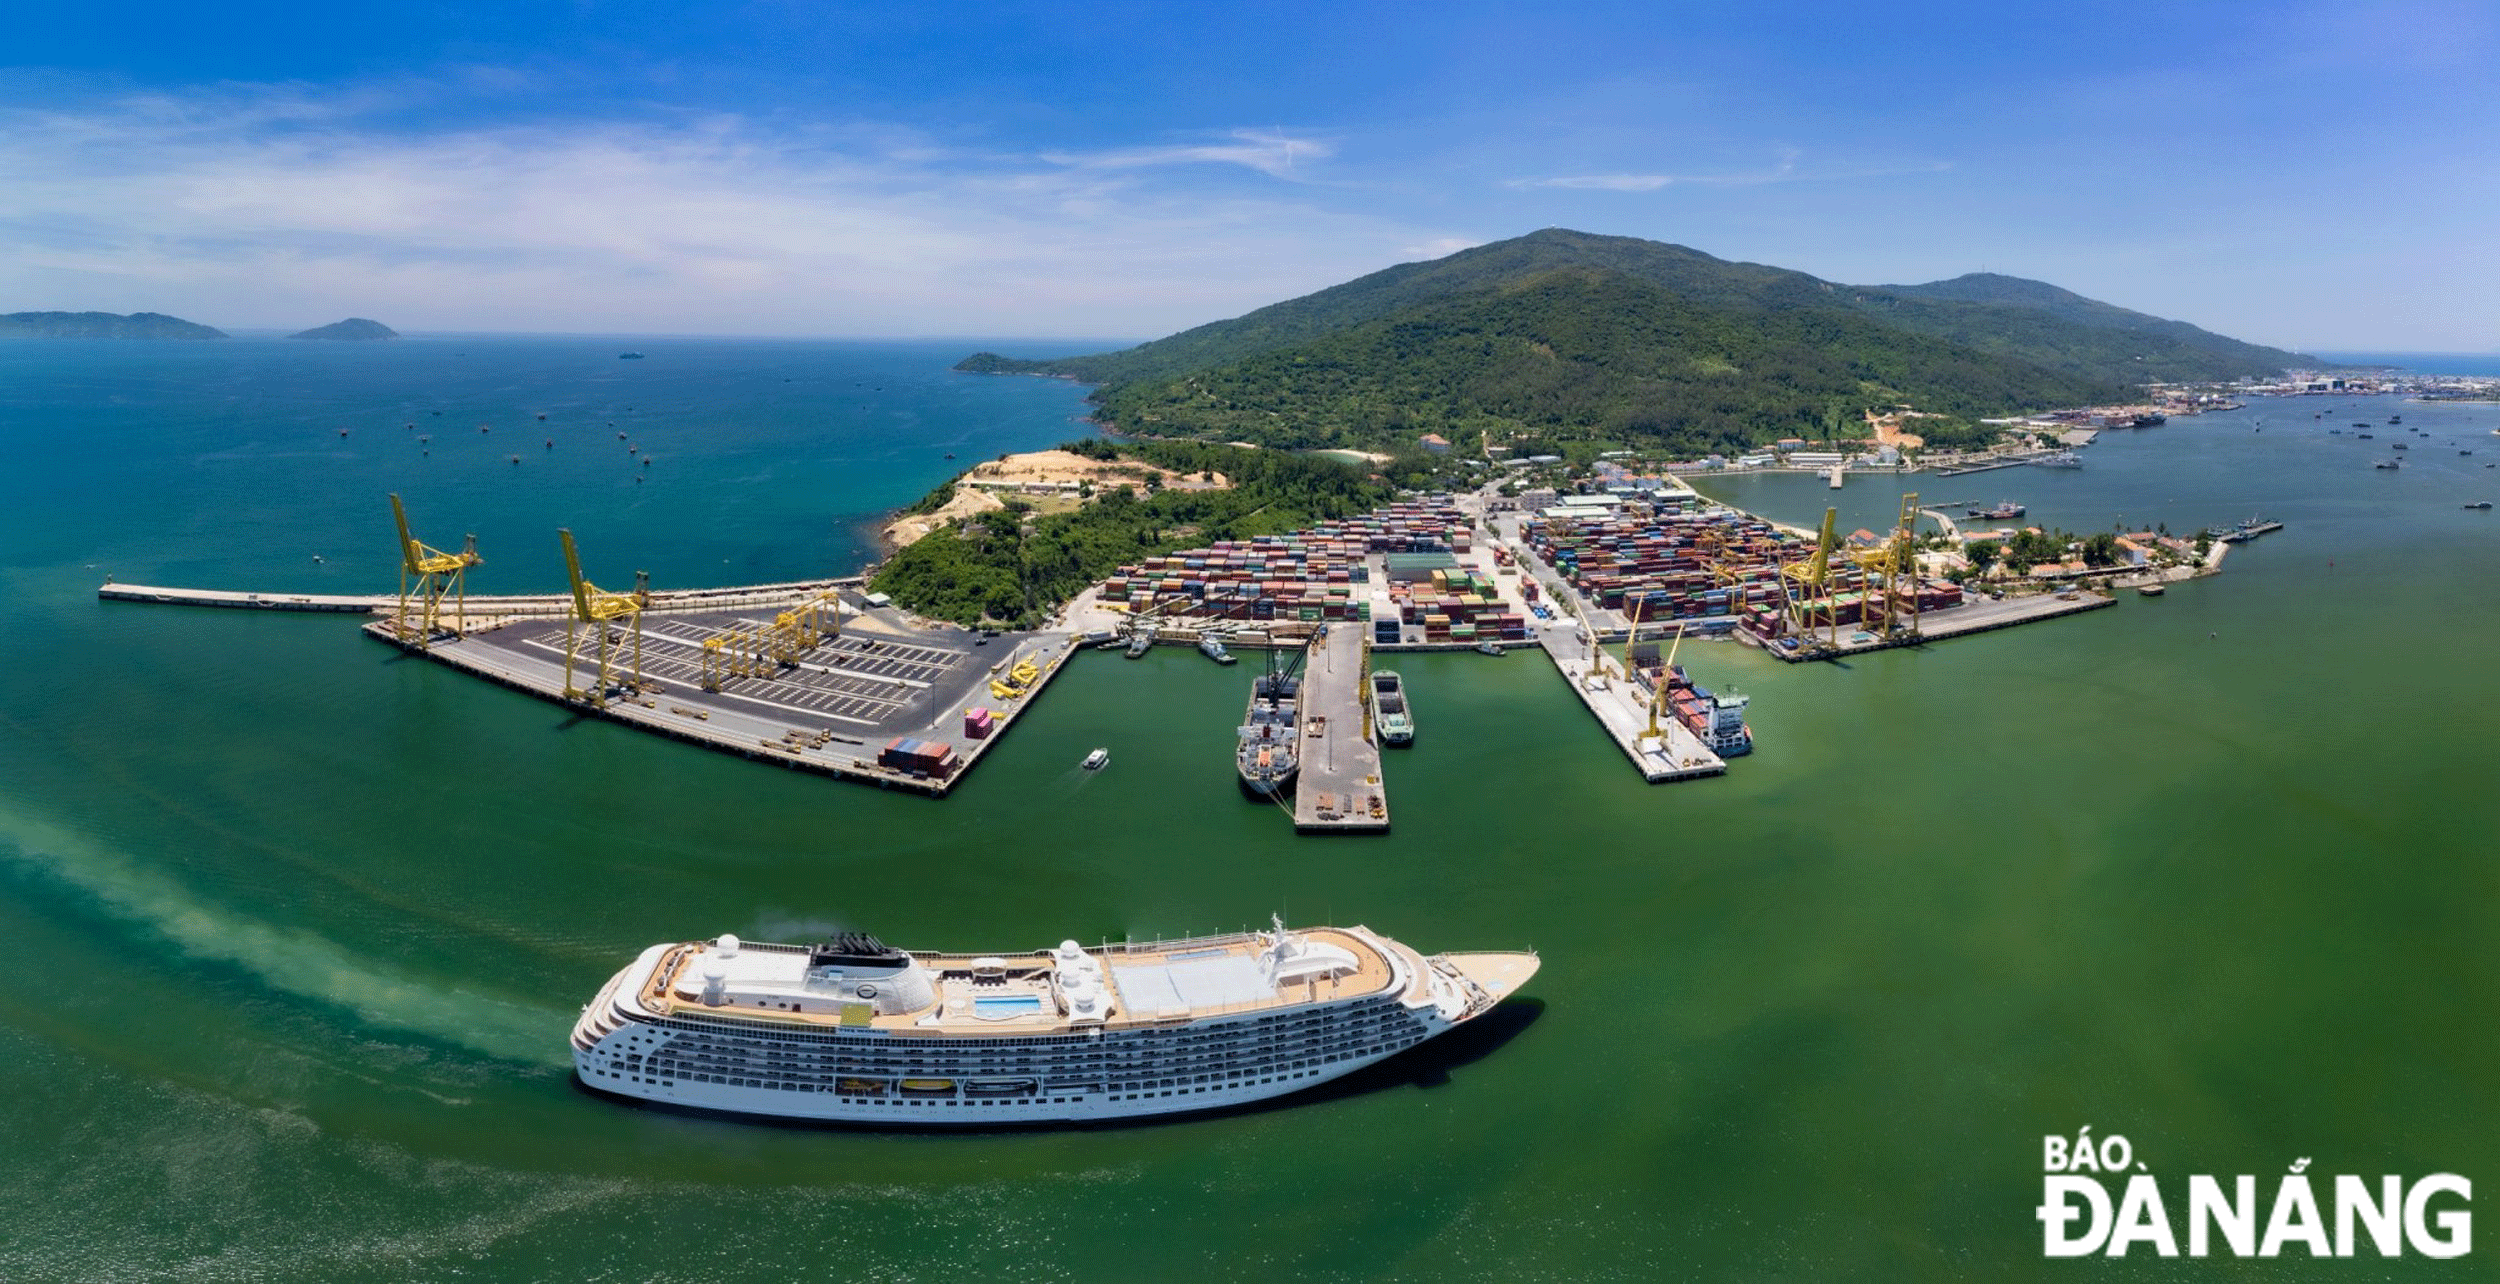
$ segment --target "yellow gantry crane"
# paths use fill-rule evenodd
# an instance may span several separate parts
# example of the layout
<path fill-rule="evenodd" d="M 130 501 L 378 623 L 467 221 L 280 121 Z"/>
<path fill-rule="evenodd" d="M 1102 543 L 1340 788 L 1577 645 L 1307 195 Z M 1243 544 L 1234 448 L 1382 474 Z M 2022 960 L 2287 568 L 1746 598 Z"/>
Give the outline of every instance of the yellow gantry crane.
<path fill-rule="evenodd" d="M 1835 536 L 1836 508 L 1827 508 L 1820 530 L 1815 552 L 1808 560 L 1782 565 L 1781 572 L 1784 588 L 1792 583 L 1813 590 L 1803 597 L 1792 589 L 1787 592 L 1792 627 L 1810 638 L 1815 626 L 1815 616 L 1818 608 L 1828 635 L 1828 645 L 1837 648 L 1837 612 L 1831 596 L 1831 557 L 1838 544 Z"/>
<path fill-rule="evenodd" d="M 1917 627 L 1917 574 L 1915 525 L 1919 512 L 1916 492 L 1904 494 L 1897 526 L 1881 546 L 1851 555 L 1869 582 L 1861 588 L 1871 590 L 1880 581 L 1880 608 L 1872 598 L 1863 598 L 1861 619 L 1882 635 L 1890 636 L 1906 617 L 1906 627 L 1915 634 Z M 1901 599 L 1906 596 L 1906 614 Z"/>
<path fill-rule="evenodd" d="M 1903 496 L 1899 521 L 1891 542 L 1895 551 L 1893 576 L 1887 580 L 1887 629 L 1893 625 L 1893 585 L 1898 584 L 1907 598 L 1906 609 L 1907 628 L 1914 637 L 1919 631 L 1919 582 L 1916 546 L 1916 524 L 1920 513 L 1918 492 L 1908 492 Z"/>
<path fill-rule="evenodd" d="M 426 650 L 441 626 L 441 603 L 447 595 L 453 602 L 452 636 L 459 637 L 465 633 L 465 570 L 483 562 L 476 550 L 476 536 L 470 534 L 461 553 L 445 553 L 413 539 L 400 495 L 390 494 L 402 557 L 398 610 L 393 622 L 396 637 Z M 412 621 L 412 587 L 416 608 Z"/>
<path fill-rule="evenodd" d="M 1652 684 L 1647 737 L 1654 740 L 1660 737 L 1658 716 L 1660 707 L 1664 702 L 1674 668 L 1674 661 L 1686 629 L 1686 622 L 1679 619 L 1675 634 L 1669 650 L 1661 665 L 1656 681 Z"/>
<path fill-rule="evenodd" d="M 840 610 L 837 596 L 830 591 L 806 600 L 790 610 L 777 613 L 771 624 L 730 630 L 703 640 L 700 685 L 715 692 L 730 677 L 761 677 L 776 669 L 795 666 L 812 650 L 838 636 Z"/>
<path fill-rule="evenodd" d="M 636 590 L 630 594 L 603 591 L 583 577 L 573 536 L 568 528 L 560 531 L 574 605 L 567 619 L 565 698 L 585 701 L 604 709 L 609 690 L 618 685 L 615 665 L 617 640 L 612 624 L 620 620 L 629 621 L 632 649 L 629 687 L 638 691 L 643 686 L 641 614 L 649 599 L 647 572 L 636 571 Z M 574 677 L 580 631 L 586 625 L 596 633 L 596 675 L 592 688 L 577 688 Z"/>

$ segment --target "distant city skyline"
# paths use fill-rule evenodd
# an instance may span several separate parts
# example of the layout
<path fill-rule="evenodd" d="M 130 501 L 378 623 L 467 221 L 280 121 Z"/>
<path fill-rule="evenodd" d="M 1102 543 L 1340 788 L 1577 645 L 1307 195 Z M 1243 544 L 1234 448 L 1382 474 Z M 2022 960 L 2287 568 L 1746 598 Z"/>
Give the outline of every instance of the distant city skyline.
<path fill-rule="evenodd" d="M 2500 11 L 2482 3 L 2115 5 L 2032 13 L 1979 4 L 1798 5 L 1753 15 L 1709 5 L 1033 5 L 975 13 L 847 4 L 422 8 L 320 13 L 247 2 L 210 9 L 150 4 L 17 15 L 0 85 L 0 310 L 162 311 L 225 328 L 294 330 L 356 314 L 405 330 L 1150 338 L 1382 269 L 1551 226 L 1651 238 L 1855 284 L 1907 283 L 1995 270 L 2266 344 L 2312 351 L 2500 351 L 2500 252 L 2491 242 L 2500 123 Z"/>

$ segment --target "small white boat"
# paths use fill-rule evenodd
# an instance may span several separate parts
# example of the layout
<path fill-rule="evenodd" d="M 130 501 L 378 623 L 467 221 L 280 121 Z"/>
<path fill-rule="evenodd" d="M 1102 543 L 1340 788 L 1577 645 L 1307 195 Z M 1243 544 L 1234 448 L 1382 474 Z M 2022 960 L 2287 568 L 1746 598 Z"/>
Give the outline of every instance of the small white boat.
<path fill-rule="evenodd" d="M 1082 765 L 1085 770 L 1098 770 L 1107 765 L 1109 758 L 1107 749 L 1098 747 L 1092 750 L 1083 761 Z"/>
<path fill-rule="evenodd" d="M 1475 649 L 1481 653 L 1494 656 L 1504 655 L 1504 649 L 1501 643 L 1496 640 L 1487 639 L 1478 643 Z"/>

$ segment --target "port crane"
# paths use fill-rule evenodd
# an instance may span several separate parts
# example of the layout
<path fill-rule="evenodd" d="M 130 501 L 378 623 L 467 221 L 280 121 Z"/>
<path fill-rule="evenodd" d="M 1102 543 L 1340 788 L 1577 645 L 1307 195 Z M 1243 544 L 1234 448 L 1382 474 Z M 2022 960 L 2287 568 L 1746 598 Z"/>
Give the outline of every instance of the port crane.
<path fill-rule="evenodd" d="M 1913 492 L 1903 495 L 1898 525 L 1880 546 L 1850 554 L 1865 581 L 1862 590 L 1881 584 L 1880 599 L 1862 595 L 1862 622 L 1885 637 L 1904 627 L 1914 634 L 1917 630 L 1917 573 L 1915 525 L 1919 514 L 1918 495 Z M 1902 598 L 1907 596 L 1905 625 Z"/>
<path fill-rule="evenodd" d="M 705 690 L 718 691 L 730 677 L 762 677 L 775 670 L 797 666 L 809 652 L 839 636 L 840 603 L 836 594 L 830 591 L 808 598 L 791 609 L 777 613 L 771 623 L 729 629 L 703 640 L 699 681 Z"/>
<path fill-rule="evenodd" d="M 605 591 L 583 578 L 574 537 L 568 528 L 559 531 L 566 562 L 573 605 L 567 617 L 565 698 L 605 708 L 609 690 L 618 685 L 616 666 L 618 637 L 613 623 L 625 620 L 631 632 L 631 676 L 625 686 L 638 691 L 642 686 L 642 613 L 649 601 L 648 572 L 636 571 L 636 588 L 631 594 Z M 574 674 L 580 647 L 579 633 L 586 625 L 596 633 L 594 685 L 586 690 L 576 686 Z"/>
<path fill-rule="evenodd" d="M 1818 610 L 1827 636 L 1826 647 L 1837 650 L 1837 611 L 1831 597 L 1831 557 L 1838 544 L 1835 536 L 1836 508 L 1827 508 L 1814 553 L 1807 560 L 1782 565 L 1781 571 L 1792 627 L 1811 642 Z M 1810 589 L 1812 593 L 1800 595 L 1792 586 Z"/>
<path fill-rule="evenodd" d="M 412 642 L 421 649 L 428 649 L 435 634 L 440 630 L 442 601 L 447 595 L 452 599 L 452 635 L 456 638 L 465 634 L 465 570 L 481 563 L 474 534 L 467 534 L 463 551 L 449 554 L 419 542 L 412 536 L 400 495 L 394 493 L 390 495 L 401 553 L 401 572 L 397 611 L 393 626 L 395 635 L 403 642 Z M 411 608 L 412 587 L 417 608 L 413 624 Z"/>

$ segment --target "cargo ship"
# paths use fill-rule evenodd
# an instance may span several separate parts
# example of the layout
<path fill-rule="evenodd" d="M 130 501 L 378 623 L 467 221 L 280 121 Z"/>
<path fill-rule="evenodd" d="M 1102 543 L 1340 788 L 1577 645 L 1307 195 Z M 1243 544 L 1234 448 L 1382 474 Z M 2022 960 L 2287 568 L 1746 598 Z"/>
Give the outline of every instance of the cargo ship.
<path fill-rule="evenodd" d="M 1382 744 L 1403 745 L 1411 743 L 1414 737 L 1414 723 L 1403 689 L 1401 674 L 1390 670 L 1374 670 L 1371 675 L 1375 729 Z"/>
<path fill-rule="evenodd" d="M 1280 660 L 1281 652 L 1270 652 L 1267 670 L 1254 680 L 1243 723 L 1238 729 L 1237 772 L 1243 788 L 1257 797 L 1278 797 L 1291 791 L 1298 773 L 1298 754 L 1301 731 L 1298 705 L 1300 652 L 1293 653 L 1292 660 Z"/>
<path fill-rule="evenodd" d="M 1743 719 L 1750 697 L 1733 693 L 1718 695 L 1692 681 L 1680 664 L 1667 668 L 1667 707 L 1670 713 L 1720 758 L 1731 758 L 1751 753 L 1753 743 L 1749 725 Z"/>
<path fill-rule="evenodd" d="M 2018 518 L 2026 514 L 2027 506 L 2009 501 L 2004 501 L 1992 507 L 1982 508 L 1974 505 L 1966 510 L 1965 517 L 1995 520 Z"/>
<path fill-rule="evenodd" d="M 1365 927 L 1286 929 L 1278 918 L 1270 930 L 1086 950 L 1071 939 L 1051 949 L 1002 954 L 905 952 L 866 934 L 843 933 L 809 946 L 743 942 L 735 936 L 650 946 L 604 984 L 571 1031 L 575 1075 L 585 1087 L 614 1097 L 771 1119 L 908 1127 L 976 1127 L 1106 1121 L 1222 1109 L 1303 1091 L 1390 1057 L 1487 1013 L 1536 975 L 1540 960 L 1528 951 L 1427 955 Z"/>

